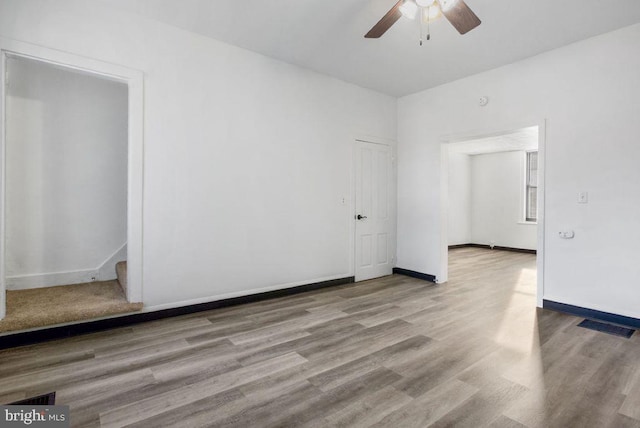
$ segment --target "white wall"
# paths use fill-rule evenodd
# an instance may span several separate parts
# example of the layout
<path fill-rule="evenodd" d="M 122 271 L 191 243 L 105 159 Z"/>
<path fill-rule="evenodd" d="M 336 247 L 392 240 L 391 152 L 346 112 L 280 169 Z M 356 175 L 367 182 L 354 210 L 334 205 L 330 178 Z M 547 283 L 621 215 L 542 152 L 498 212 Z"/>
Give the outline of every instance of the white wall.
<path fill-rule="evenodd" d="M 134 15 L 123 14 L 86 1 L 3 0 L 0 4 L 0 35 L 142 70 L 145 74 L 145 151 L 143 271 L 143 298 L 145 305 L 157 308 L 248 293 L 268 287 L 277 287 L 353 275 L 353 231 L 352 207 L 353 137 L 363 134 L 396 139 L 396 99 L 244 50 Z"/>
<path fill-rule="evenodd" d="M 472 239 L 471 218 L 471 199 L 472 195 L 471 186 L 471 157 L 467 154 L 450 151 L 448 154 L 448 191 L 449 195 L 448 218 L 448 245 L 456 245 L 473 243 Z"/>
<path fill-rule="evenodd" d="M 36 61 L 8 58 L 8 73 L 6 136 L 6 271 L 8 288 L 27 288 L 86 282 L 97 275 L 97 270 L 126 242 L 127 176 L 127 87 L 122 84 L 66 70 Z M 103 279 L 115 278 L 115 269 L 111 270 Z"/>
<path fill-rule="evenodd" d="M 475 244 L 492 245 L 535 250 L 537 245 L 537 228 L 535 224 L 523 222 L 524 151 L 513 151 L 471 155 L 450 149 L 448 155 L 448 245 Z"/>
<path fill-rule="evenodd" d="M 525 167 L 525 153 L 520 151 L 509 151 L 471 156 L 470 168 L 471 172 L 471 242 L 477 244 L 501 246 L 515 248 L 536 250 L 537 241 L 537 225 L 529 223 L 524 224 L 524 206 L 523 195 Z"/>
<path fill-rule="evenodd" d="M 638 219 L 640 201 L 635 197 L 640 179 L 640 147 L 638 143 L 640 100 L 640 25 L 635 25 L 574 44 L 519 62 L 400 99 L 398 111 L 398 193 L 398 267 L 440 275 L 442 248 L 440 232 L 442 199 L 440 185 L 441 140 L 443 136 L 460 133 L 480 134 L 534 125 L 546 118 L 546 201 L 544 298 L 551 300 L 640 318 L 640 293 L 637 282 L 640 277 L 640 223 Z M 574 230 L 576 235 L 573 240 L 561 240 L 557 232 L 566 229 Z M 589 191 L 589 204 L 577 204 L 577 194 L 581 191 Z M 490 97 L 490 104 L 482 109 L 476 101 L 482 94 Z"/>

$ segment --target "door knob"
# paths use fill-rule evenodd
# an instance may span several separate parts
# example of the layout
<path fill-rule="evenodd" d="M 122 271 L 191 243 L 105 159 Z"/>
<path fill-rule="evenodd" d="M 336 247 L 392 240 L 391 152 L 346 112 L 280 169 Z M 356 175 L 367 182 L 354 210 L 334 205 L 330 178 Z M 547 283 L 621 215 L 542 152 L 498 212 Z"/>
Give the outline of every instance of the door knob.
<path fill-rule="evenodd" d="M 357 221 L 358 220 L 366 219 L 367 217 L 368 216 L 363 216 L 359 214 L 356 217 Z"/>

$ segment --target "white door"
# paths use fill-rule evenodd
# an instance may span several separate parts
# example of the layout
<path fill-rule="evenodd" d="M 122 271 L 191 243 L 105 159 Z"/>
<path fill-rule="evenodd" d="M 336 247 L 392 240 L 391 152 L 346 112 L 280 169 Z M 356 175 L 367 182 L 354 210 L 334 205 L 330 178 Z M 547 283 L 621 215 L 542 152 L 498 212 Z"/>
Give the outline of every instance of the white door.
<path fill-rule="evenodd" d="M 355 183 L 356 187 L 355 200 L 355 280 L 360 281 L 390 275 L 393 267 L 395 248 L 395 200 L 392 150 L 390 146 L 360 141 L 356 141 L 355 168 L 356 174 Z"/>

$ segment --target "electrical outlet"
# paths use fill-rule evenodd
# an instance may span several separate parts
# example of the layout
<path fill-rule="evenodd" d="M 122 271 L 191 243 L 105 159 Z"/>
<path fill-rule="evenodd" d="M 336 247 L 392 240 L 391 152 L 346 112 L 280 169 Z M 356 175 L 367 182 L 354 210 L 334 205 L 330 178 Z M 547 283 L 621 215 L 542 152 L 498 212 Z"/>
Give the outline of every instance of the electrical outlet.
<path fill-rule="evenodd" d="M 575 232 L 571 230 L 569 231 L 560 231 L 559 233 L 559 237 L 563 239 L 570 239 L 574 238 L 575 234 Z"/>

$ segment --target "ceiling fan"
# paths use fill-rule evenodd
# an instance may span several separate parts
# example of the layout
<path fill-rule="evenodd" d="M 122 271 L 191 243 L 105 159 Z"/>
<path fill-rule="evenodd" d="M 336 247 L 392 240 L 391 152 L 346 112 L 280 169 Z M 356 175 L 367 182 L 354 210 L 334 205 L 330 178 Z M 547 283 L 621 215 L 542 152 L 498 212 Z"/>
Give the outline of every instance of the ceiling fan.
<path fill-rule="evenodd" d="M 437 18 L 440 14 L 444 15 L 460 34 L 464 34 L 480 25 L 481 21 L 463 0 L 399 0 L 365 36 L 365 38 L 379 38 L 396 22 L 403 16 L 414 19 L 417 13 L 420 12 L 420 18 L 426 22 Z"/>

